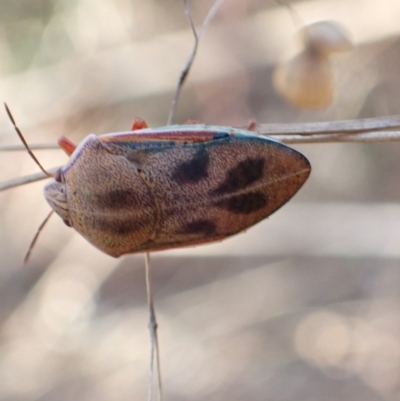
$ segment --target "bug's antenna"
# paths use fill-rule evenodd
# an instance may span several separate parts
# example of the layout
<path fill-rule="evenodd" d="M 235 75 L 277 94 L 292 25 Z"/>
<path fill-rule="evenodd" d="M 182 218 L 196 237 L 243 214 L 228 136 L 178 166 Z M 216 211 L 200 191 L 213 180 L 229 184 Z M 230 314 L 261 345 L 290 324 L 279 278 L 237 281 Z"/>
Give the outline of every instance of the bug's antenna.
<path fill-rule="evenodd" d="M 38 228 L 36 233 L 31 243 L 24 259 L 24 264 L 26 264 L 28 262 L 31 252 L 33 249 L 34 245 L 35 245 L 40 234 L 46 224 L 50 218 L 54 211 L 52 210 L 47 216 Z"/>
<path fill-rule="evenodd" d="M 14 119 L 6 103 L 4 103 L 5 108 L 8 116 L 14 127 L 14 128 L 29 154 L 42 171 L 45 174 L 49 177 L 54 177 L 54 175 L 46 171 L 40 163 L 29 147 L 22 133 L 16 124 Z"/>

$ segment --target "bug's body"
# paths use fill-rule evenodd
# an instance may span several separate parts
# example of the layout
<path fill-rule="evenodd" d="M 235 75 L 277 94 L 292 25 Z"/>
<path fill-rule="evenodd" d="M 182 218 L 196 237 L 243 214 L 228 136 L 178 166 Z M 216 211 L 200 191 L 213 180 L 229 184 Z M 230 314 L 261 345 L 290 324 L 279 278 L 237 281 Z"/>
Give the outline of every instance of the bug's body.
<path fill-rule="evenodd" d="M 258 137 L 247 131 L 230 128 L 199 125 L 182 125 L 99 136 L 90 135 L 76 148 L 67 165 L 61 169 L 59 176 L 45 187 L 45 196 L 50 205 L 66 222 L 102 251 L 116 257 L 128 253 L 174 248 L 220 240 L 244 230 L 270 215 L 290 199 L 304 183 L 310 172 L 310 165 L 307 159 L 297 151 L 270 139 Z"/>

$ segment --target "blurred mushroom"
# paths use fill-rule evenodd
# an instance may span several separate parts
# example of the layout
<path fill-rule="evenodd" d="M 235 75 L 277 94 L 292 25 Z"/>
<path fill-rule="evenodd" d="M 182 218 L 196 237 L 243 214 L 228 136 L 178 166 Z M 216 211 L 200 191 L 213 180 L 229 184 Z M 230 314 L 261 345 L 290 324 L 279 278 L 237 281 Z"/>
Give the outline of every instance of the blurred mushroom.
<path fill-rule="evenodd" d="M 332 102 L 334 91 L 334 78 L 330 58 L 333 53 L 349 51 L 353 46 L 348 36 L 343 28 L 333 21 L 321 21 L 304 27 L 300 30 L 299 34 L 303 48 L 300 52 L 278 64 L 273 75 L 273 83 L 276 91 L 289 103 L 297 107 L 310 109 L 326 107 Z"/>

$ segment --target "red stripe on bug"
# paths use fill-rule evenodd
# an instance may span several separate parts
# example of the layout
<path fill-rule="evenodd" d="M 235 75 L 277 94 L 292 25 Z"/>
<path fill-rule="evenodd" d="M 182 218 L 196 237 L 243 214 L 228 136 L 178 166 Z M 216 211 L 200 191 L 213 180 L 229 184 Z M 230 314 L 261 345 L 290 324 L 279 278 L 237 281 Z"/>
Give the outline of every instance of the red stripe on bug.
<path fill-rule="evenodd" d="M 185 142 L 192 143 L 206 142 L 214 140 L 216 136 L 221 136 L 220 132 L 217 133 L 208 131 L 189 131 L 185 132 L 181 131 L 172 131 L 168 132 L 147 132 L 143 133 L 137 132 L 129 132 L 118 134 L 113 134 L 103 135 L 99 138 L 104 142 L 141 142 L 146 141 L 150 142 L 169 141 Z"/>

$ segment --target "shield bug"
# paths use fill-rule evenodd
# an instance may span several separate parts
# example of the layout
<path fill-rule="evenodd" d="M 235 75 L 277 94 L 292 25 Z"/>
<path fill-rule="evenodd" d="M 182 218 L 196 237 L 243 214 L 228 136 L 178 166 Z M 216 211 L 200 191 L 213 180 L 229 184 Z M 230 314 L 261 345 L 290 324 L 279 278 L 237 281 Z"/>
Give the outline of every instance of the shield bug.
<path fill-rule="evenodd" d="M 153 251 L 200 244 L 221 240 L 244 230 L 270 215 L 288 201 L 301 187 L 310 174 L 310 163 L 301 153 L 274 140 L 257 136 L 249 131 L 227 127 L 203 125 L 199 124 L 179 125 L 150 129 L 143 120 L 136 119 L 131 131 L 97 136 L 93 134 L 86 137 L 77 147 L 64 137 L 59 140 L 59 144 L 70 157 L 68 163 L 58 171 L 44 189 L 45 198 L 52 208 L 68 226 L 72 227 L 91 243 L 106 254 L 116 257 L 129 253 Z M 11 115 L 7 110 L 16 130 L 20 134 Z"/>

